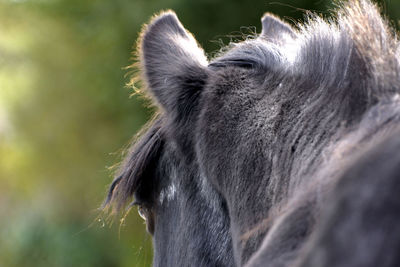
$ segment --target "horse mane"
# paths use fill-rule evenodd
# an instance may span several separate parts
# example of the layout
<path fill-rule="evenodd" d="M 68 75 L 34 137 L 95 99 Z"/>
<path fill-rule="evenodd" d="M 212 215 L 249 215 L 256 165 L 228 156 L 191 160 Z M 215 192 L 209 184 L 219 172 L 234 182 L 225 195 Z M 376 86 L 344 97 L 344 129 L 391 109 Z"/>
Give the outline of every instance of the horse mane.
<path fill-rule="evenodd" d="M 292 74 L 301 73 L 297 78 L 305 80 L 295 82 L 300 84 L 306 83 L 319 85 L 310 89 L 320 92 L 313 101 L 316 106 L 328 106 L 328 102 L 334 100 L 334 96 L 346 96 L 350 102 L 339 103 L 338 107 L 342 107 L 346 104 L 353 109 L 347 114 L 352 115 L 358 112 L 355 127 L 340 133 L 341 139 L 336 141 L 327 142 L 326 151 L 336 153 L 331 157 L 325 158 L 326 153 L 321 155 L 324 159 L 313 183 L 307 185 L 312 186 L 319 182 L 318 177 L 340 177 L 339 170 L 346 170 L 354 160 L 361 156 L 363 151 L 373 147 L 393 131 L 399 129 L 394 122 L 399 122 L 399 107 L 398 109 L 400 71 L 399 56 L 399 42 L 395 33 L 389 26 L 389 22 L 379 13 L 375 5 L 366 1 L 350 1 L 339 7 L 335 20 L 325 20 L 316 15 L 310 14 L 306 23 L 299 26 L 295 39 L 285 47 L 280 48 L 272 43 L 271 47 L 284 56 L 285 49 L 291 48 L 296 49 L 296 57 L 292 59 L 291 64 L 283 72 L 289 70 Z M 267 65 L 262 56 L 265 52 L 261 52 L 257 43 L 248 43 L 234 53 L 243 60 L 258 59 L 258 66 Z M 268 224 L 276 214 L 272 214 L 250 229 L 242 237 L 243 242 L 248 240 L 250 236 L 255 235 L 262 229 L 267 228 Z M 257 46 L 250 58 L 248 54 L 251 46 Z M 288 207 L 284 204 L 276 208 L 283 210 Z M 223 62 L 224 57 L 216 60 Z M 283 66 L 289 65 L 287 60 Z M 334 182 L 330 180 L 322 182 Z M 306 187 L 301 190 L 310 189 Z"/>
<path fill-rule="evenodd" d="M 129 202 L 133 202 L 128 207 L 136 203 L 131 201 L 135 195 L 135 199 L 148 197 L 146 196 L 141 196 L 140 192 L 139 192 L 146 182 L 151 182 L 155 166 L 163 149 L 164 142 L 162 130 L 162 120 L 160 117 L 156 117 L 138 136 L 140 137 L 138 142 L 134 143 L 129 149 L 127 155 L 109 188 L 107 196 L 102 206 L 103 210 L 111 209 L 111 213 L 119 213 Z"/>
<path fill-rule="evenodd" d="M 350 1 L 344 4 L 338 4 L 338 10 L 335 17 L 328 20 L 309 12 L 305 24 L 297 24 L 298 29 L 292 28 L 294 35 L 288 35 L 285 43 L 266 42 L 266 38 L 256 38 L 252 37 L 242 42 L 228 44 L 230 50 L 225 54 L 211 61 L 210 66 L 215 67 L 225 67 L 231 65 L 252 68 L 261 68 L 267 71 L 272 70 L 279 71 L 283 74 L 288 72 L 308 79 L 309 83 L 317 82 L 322 88 L 337 87 L 345 87 L 354 80 L 367 79 L 367 83 L 362 86 L 356 86 L 360 91 L 353 93 L 363 96 L 367 102 L 372 103 L 379 99 L 386 97 L 397 91 L 394 81 L 398 80 L 400 75 L 399 60 L 399 43 L 394 32 L 389 23 L 379 12 L 376 6 L 366 1 Z M 367 86 L 367 91 L 361 90 Z"/>
<path fill-rule="evenodd" d="M 307 73 L 306 77 L 314 78 L 328 87 L 333 85 L 346 87 L 347 83 L 352 83 L 356 80 L 366 80 L 364 87 L 366 91 L 362 91 L 363 86 L 357 86 L 356 89 L 362 90 L 356 93 L 363 96 L 369 101 L 375 97 L 380 99 L 397 90 L 393 82 L 399 80 L 399 65 L 398 54 L 399 44 L 394 31 L 390 28 L 387 20 L 383 18 L 374 4 L 361 0 L 359 1 L 350 1 L 339 6 L 335 20 L 326 21 L 315 15 L 310 15 L 307 23 L 300 28 L 301 37 L 299 48 L 301 52 L 299 57 L 296 61 L 297 70 Z"/>

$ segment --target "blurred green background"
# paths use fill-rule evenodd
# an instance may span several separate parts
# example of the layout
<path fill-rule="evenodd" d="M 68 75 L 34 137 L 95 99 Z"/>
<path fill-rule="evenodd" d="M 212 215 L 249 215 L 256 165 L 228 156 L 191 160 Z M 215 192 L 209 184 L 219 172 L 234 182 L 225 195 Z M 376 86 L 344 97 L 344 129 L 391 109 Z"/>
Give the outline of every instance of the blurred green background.
<path fill-rule="evenodd" d="M 329 1 L 281 1 L 197 0 L 131 0 L 0 0 L 0 267 L 27 266 L 150 266 L 152 257 L 151 237 L 146 234 L 142 220 L 132 211 L 121 226 L 117 217 L 112 225 L 105 223 L 98 210 L 112 177 L 111 167 L 120 161 L 122 151 L 132 137 L 151 115 L 151 111 L 143 109 L 143 100 L 135 96 L 130 98 L 132 91 L 124 86 L 127 80 L 125 67 L 131 64 L 131 51 L 141 27 L 154 13 L 164 9 L 174 9 L 187 29 L 194 33 L 200 43 L 211 56 L 225 44 L 246 32 L 260 31 L 260 18 L 266 10 L 297 21 L 303 17 L 305 8 L 326 15 L 326 10 L 333 7 Z M 400 1 L 387 1 L 381 3 L 393 21 L 400 16 Z M 246 29 L 240 26 L 255 26 Z"/>

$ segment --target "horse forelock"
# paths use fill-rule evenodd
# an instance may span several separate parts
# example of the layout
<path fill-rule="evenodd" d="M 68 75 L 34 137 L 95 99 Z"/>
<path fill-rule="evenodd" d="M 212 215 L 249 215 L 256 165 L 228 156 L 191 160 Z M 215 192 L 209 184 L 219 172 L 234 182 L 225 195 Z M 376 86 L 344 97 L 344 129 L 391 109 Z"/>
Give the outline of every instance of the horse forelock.
<path fill-rule="evenodd" d="M 152 178 L 157 165 L 157 162 L 163 150 L 165 141 L 162 126 L 163 122 L 159 115 L 142 132 L 138 134 L 138 141 L 129 148 L 127 155 L 122 163 L 116 176 L 109 189 L 107 197 L 103 205 L 103 208 L 111 208 L 113 212 L 119 212 L 130 202 L 143 183 Z"/>

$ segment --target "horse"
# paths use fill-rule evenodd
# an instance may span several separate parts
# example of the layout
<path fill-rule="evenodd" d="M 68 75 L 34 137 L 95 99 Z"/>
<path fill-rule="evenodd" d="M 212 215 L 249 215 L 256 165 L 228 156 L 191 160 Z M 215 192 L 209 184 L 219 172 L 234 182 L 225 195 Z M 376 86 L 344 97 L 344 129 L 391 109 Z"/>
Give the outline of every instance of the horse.
<path fill-rule="evenodd" d="M 154 17 L 141 33 L 137 48 L 142 80 L 145 84 L 145 91 L 159 111 L 130 150 L 110 188 L 103 207 L 117 213 L 127 207 L 138 205 L 139 214 L 146 220 L 148 230 L 153 236 L 155 266 L 397 266 L 400 262 L 397 252 L 400 248 L 400 230 L 395 228 L 400 219 L 400 201 L 397 196 L 400 178 L 400 47 L 395 32 L 380 14 L 378 7 L 367 0 L 353 0 L 339 6 L 333 19 L 327 20 L 311 13 L 305 23 L 293 26 L 268 12 L 262 18 L 261 34 L 231 45 L 210 62 L 192 34 L 185 29 L 173 11 L 166 11 Z"/>

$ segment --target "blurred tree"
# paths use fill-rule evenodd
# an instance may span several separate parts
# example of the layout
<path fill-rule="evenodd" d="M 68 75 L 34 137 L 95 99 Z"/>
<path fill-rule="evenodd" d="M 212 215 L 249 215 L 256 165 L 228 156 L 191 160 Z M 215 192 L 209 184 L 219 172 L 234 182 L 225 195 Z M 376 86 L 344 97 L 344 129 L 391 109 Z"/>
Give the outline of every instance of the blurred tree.
<path fill-rule="evenodd" d="M 131 51 L 142 25 L 155 13 L 164 9 L 174 9 L 185 26 L 194 33 L 199 41 L 210 55 L 238 36 L 260 30 L 260 18 L 265 11 L 276 13 L 295 22 L 303 18 L 306 9 L 326 15 L 326 10 L 333 7 L 328 0 L 316 1 L 311 0 L 270 2 L 262 0 L 245 1 L 233 0 L 199 0 L 195 1 L 173 0 L 113 0 L 0 0 L 0 266 L 148 266 L 151 261 L 151 250 L 150 237 L 145 234 L 143 224 L 136 214 L 130 215 L 122 228 L 117 220 L 111 227 L 104 227 L 104 218 L 98 218 L 97 208 L 101 202 L 112 174 L 107 168 L 119 162 L 121 149 L 128 144 L 130 139 L 151 115 L 151 110 L 143 108 L 145 101 L 137 97 L 129 97 L 132 91 L 124 87 L 128 79 L 123 68 L 131 63 Z M 393 18 L 400 18 L 400 4 L 396 1 L 387 1 L 381 3 Z M 241 29 L 242 25 L 251 27 Z"/>

